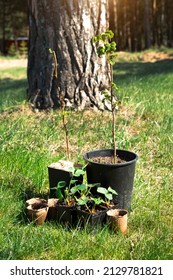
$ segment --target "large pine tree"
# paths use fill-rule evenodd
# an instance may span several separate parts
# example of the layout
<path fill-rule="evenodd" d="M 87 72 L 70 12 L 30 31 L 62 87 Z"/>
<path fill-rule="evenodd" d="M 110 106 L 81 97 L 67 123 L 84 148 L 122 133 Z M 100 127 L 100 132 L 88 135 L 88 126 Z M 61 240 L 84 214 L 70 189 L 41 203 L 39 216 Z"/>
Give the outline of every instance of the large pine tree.
<path fill-rule="evenodd" d="M 61 94 L 68 105 L 82 109 L 88 107 L 103 109 L 103 105 L 101 101 L 101 89 L 108 85 L 110 77 L 107 64 L 104 58 L 98 58 L 95 51 L 94 47 L 91 42 L 92 36 L 103 31 L 107 28 L 107 0 L 90 0 L 86 1 L 80 0 L 41 0 L 43 1 L 28 0 L 29 8 L 29 20 L 30 40 L 28 62 L 28 97 L 32 104 L 35 108 L 44 109 L 59 106 L 58 93 L 57 88 L 59 88 Z M 55 51 L 58 62 L 58 78 L 56 82 L 54 74 L 56 65 L 53 56 L 49 51 L 50 48 Z"/>

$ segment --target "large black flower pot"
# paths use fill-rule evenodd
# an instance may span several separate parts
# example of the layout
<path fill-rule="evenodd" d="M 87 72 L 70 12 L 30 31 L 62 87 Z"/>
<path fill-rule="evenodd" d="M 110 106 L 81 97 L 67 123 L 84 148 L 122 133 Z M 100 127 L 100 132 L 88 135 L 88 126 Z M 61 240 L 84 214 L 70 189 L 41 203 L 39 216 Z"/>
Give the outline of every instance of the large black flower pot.
<path fill-rule="evenodd" d="M 134 153 L 129 151 L 117 149 L 116 154 L 126 162 L 121 163 L 111 164 L 107 164 L 94 162 L 94 158 L 99 157 L 106 157 L 113 156 L 113 149 L 101 149 L 103 150 L 98 150 L 87 152 L 84 156 L 85 160 L 88 164 L 86 168 L 87 178 L 88 183 L 100 183 L 102 187 L 108 188 L 110 186 L 118 193 L 118 197 L 114 197 L 115 200 L 117 200 L 119 207 L 125 209 L 129 211 L 131 210 L 131 206 L 132 194 L 134 179 L 135 171 L 135 167 L 138 156 Z"/>

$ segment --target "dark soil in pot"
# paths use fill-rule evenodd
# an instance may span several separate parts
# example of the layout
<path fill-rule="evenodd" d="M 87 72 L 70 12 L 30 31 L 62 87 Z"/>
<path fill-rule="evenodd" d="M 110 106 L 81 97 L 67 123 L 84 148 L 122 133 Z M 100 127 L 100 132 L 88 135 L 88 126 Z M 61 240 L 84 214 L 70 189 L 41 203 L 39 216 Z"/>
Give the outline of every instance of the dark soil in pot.
<path fill-rule="evenodd" d="M 104 164 L 114 164 L 114 157 L 112 156 L 103 157 L 99 156 L 101 157 L 97 157 L 93 159 L 92 158 L 93 162 Z M 118 163 L 125 163 L 126 161 L 122 159 L 118 156 L 116 156 L 116 163 L 115 161 L 116 165 Z"/>

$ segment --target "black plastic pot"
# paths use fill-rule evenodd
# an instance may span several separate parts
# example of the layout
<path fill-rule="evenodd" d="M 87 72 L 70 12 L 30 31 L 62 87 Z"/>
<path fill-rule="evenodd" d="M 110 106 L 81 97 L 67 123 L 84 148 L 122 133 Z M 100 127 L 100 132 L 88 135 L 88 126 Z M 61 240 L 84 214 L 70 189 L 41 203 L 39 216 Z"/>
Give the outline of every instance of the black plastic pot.
<path fill-rule="evenodd" d="M 102 187 L 108 188 L 110 186 L 118 193 L 118 197 L 114 196 L 114 199 L 117 200 L 119 207 L 125 209 L 129 211 L 131 210 L 131 204 L 132 194 L 134 179 L 135 171 L 135 167 L 138 156 L 134 153 L 129 151 L 117 149 L 117 155 L 122 159 L 126 161 L 126 162 L 114 164 L 106 164 L 94 162 L 94 158 L 99 157 L 106 157 L 113 156 L 113 149 L 104 149 L 102 150 L 98 150 L 87 152 L 84 156 L 85 160 L 88 164 L 86 168 L 87 178 L 88 183 L 100 183 Z"/>
<path fill-rule="evenodd" d="M 71 172 L 58 169 L 51 167 L 48 166 L 49 185 L 50 189 L 50 198 L 52 198 L 56 197 L 56 189 L 55 189 L 57 186 L 58 182 L 63 181 L 64 181 L 69 185 L 70 180 L 72 176 L 72 174 Z"/>
<path fill-rule="evenodd" d="M 59 169 L 48 166 L 48 174 L 49 180 L 50 194 L 50 198 L 52 198 L 56 197 L 56 189 L 58 182 L 63 181 L 65 181 L 68 187 L 70 182 L 70 181 L 72 177 L 72 172 Z M 75 175 L 74 177 L 78 182 L 80 185 L 83 181 L 83 177 L 82 175 L 80 176 L 75 178 Z"/>
<path fill-rule="evenodd" d="M 102 210 L 98 211 L 95 213 L 90 213 L 79 207 L 78 206 L 76 210 L 77 214 L 77 218 L 78 224 L 80 227 L 84 227 L 86 226 L 93 229 L 94 227 L 94 229 L 103 225 L 106 221 L 106 215 L 107 209 Z"/>
<path fill-rule="evenodd" d="M 57 213 L 57 218 L 58 222 L 70 228 L 76 225 L 77 221 L 77 219 L 76 208 L 74 206 L 70 206 L 58 204 L 56 205 Z"/>

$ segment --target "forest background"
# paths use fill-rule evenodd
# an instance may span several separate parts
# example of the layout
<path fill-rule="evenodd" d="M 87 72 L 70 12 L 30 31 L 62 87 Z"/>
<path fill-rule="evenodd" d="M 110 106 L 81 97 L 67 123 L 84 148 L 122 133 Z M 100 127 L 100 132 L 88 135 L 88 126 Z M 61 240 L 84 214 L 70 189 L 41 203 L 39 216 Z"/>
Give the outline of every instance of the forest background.
<path fill-rule="evenodd" d="M 173 0 L 108 0 L 110 17 L 109 18 L 110 28 L 114 31 L 117 44 L 118 50 L 135 51 L 139 51 L 153 47 L 159 47 L 164 46 L 169 47 L 173 47 Z M 10 45 L 9 42 L 13 42 L 17 49 L 17 38 L 28 38 L 28 15 L 27 0 L 22 1 L 22 6 L 20 0 L 0 0 L 0 49 L 1 53 L 6 54 Z"/>

